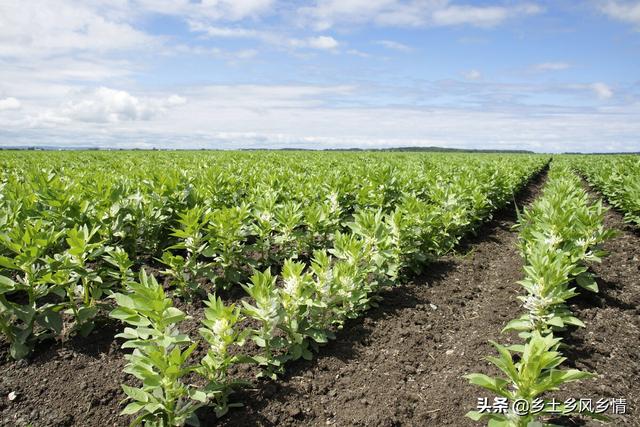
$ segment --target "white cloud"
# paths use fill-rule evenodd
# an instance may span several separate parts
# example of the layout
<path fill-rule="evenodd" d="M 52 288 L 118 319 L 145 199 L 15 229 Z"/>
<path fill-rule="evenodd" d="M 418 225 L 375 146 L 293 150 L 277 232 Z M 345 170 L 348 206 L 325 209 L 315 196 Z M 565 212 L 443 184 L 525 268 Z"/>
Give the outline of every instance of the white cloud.
<path fill-rule="evenodd" d="M 268 44 L 288 48 L 307 48 L 325 50 L 334 50 L 339 46 L 339 42 L 333 37 L 324 35 L 301 38 L 289 37 L 272 31 L 258 30 L 236 27 L 221 27 L 209 24 L 205 22 L 197 20 L 189 20 L 189 27 L 191 31 L 202 33 L 211 38 L 235 38 L 256 39 Z"/>
<path fill-rule="evenodd" d="M 154 42 L 154 38 L 135 29 L 126 22 L 108 19 L 84 4 L 67 0 L 56 1 L 40 0 L 25 1 L 8 0 L 0 2 L 0 56 L 18 57 L 51 56 L 77 51 L 104 52 L 108 51 L 139 48 Z"/>
<path fill-rule="evenodd" d="M 346 53 L 350 55 L 357 56 L 363 58 L 369 58 L 372 56 L 368 53 L 357 49 L 348 49 L 347 51 L 346 49 Z"/>
<path fill-rule="evenodd" d="M 442 26 L 468 24 L 483 27 L 492 27 L 507 19 L 508 10 L 503 7 L 487 7 L 465 6 L 450 6 L 433 12 L 433 22 L 437 25 Z"/>
<path fill-rule="evenodd" d="M 274 0 L 204 0 L 199 4 L 200 10 L 197 9 L 198 5 L 196 3 L 196 13 L 202 11 L 208 16 L 219 19 L 232 20 L 237 20 L 259 16 L 264 13 L 270 11 L 275 2 Z"/>
<path fill-rule="evenodd" d="M 16 110 L 21 108 L 21 104 L 19 100 L 15 98 L 11 97 L 6 97 L 8 98 L 0 99 L 0 111 L 11 110 Z"/>
<path fill-rule="evenodd" d="M 634 24 L 640 27 L 640 1 L 629 1 L 609 0 L 600 1 L 599 7 L 602 12 L 613 19 Z"/>
<path fill-rule="evenodd" d="M 144 13 L 152 13 L 190 18 L 204 19 L 208 21 L 239 21 L 245 19 L 255 19 L 272 11 L 277 0 L 202 0 L 198 1 L 184 0 L 122 0 L 118 1 L 108 0 L 90 0 L 88 1 L 111 16 L 121 19 L 128 19 Z"/>
<path fill-rule="evenodd" d="M 188 24 L 191 31 L 204 33 L 208 36 L 214 38 L 239 38 L 262 39 L 268 39 L 272 37 L 271 33 L 252 29 L 233 27 L 222 27 L 209 24 L 200 20 L 189 20 Z"/>
<path fill-rule="evenodd" d="M 380 40 L 375 43 L 389 49 L 395 50 L 403 52 L 410 52 L 414 49 L 404 44 L 395 41 L 387 40 Z"/>
<path fill-rule="evenodd" d="M 533 69 L 537 71 L 557 71 L 569 69 L 571 65 L 565 62 L 547 62 L 543 63 L 537 64 L 533 66 Z"/>
<path fill-rule="evenodd" d="M 438 26 L 461 25 L 469 25 L 488 28 L 497 26 L 507 19 L 519 16 L 539 14 L 542 10 L 539 6 L 530 4 L 512 7 L 498 6 L 478 6 L 460 5 L 462 6 L 452 5 L 434 11 L 432 19 L 434 24 Z"/>
<path fill-rule="evenodd" d="M 482 73 L 476 69 L 472 69 L 463 73 L 463 75 L 465 79 L 474 81 L 479 80 L 482 78 Z"/>
<path fill-rule="evenodd" d="M 194 108 L 191 99 L 206 103 L 208 111 L 214 111 L 233 110 L 237 109 L 255 111 L 265 111 L 271 109 L 313 108 L 326 104 L 327 100 L 349 96 L 356 90 L 354 86 L 344 85 L 331 85 L 327 86 L 307 85 L 212 85 L 194 89 L 186 93 L 190 100 L 190 108 Z"/>
<path fill-rule="evenodd" d="M 567 97 L 581 96 L 592 89 L 588 86 L 558 86 L 500 87 L 493 84 L 458 82 L 458 88 L 449 82 L 435 83 L 433 88 L 409 87 L 380 87 L 297 85 L 220 85 L 185 88 L 178 97 L 156 94 L 135 95 L 110 89 L 94 93 L 72 93 L 73 102 L 42 115 L 40 122 L 27 127 L 0 115 L 0 144 L 52 144 L 99 145 L 104 147 L 227 148 L 267 148 L 290 147 L 309 148 L 382 147 L 416 145 L 434 145 L 464 148 L 514 148 L 559 151 L 597 150 L 614 151 L 640 149 L 635 137 L 640 131 L 640 104 L 575 107 L 548 108 L 544 105 L 535 105 L 527 98 L 525 104 L 491 104 L 490 96 L 501 91 L 518 93 L 541 91 L 552 94 L 564 91 Z M 447 98 L 466 92 L 483 99 L 484 104 L 456 108 L 431 101 L 433 92 Z"/>
<path fill-rule="evenodd" d="M 169 106 L 175 106 L 182 105 L 186 103 L 186 98 L 175 94 L 168 97 L 165 104 Z"/>
<path fill-rule="evenodd" d="M 316 37 L 311 37 L 304 40 L 302 44 L 311 48 L 325 50 L 331 50 L 337 48 L 339 43 L 333 37 L 327 36 L 318 36 Z M 296 45 L 298 41 L 294 41 L 294 45 Z"/>
<path fill-rule="evenodd" d="M 188 45 L 181 44 L 179 45 L 172 46 L 162 51 L 161 53 L 168 56 L 177 55 L 188 55 L 209 56 L 225 60 L 228 63 L 234 63 L 240 60 L 246 60 L 256 57 L 259 53 L 259 51 L 255 49 L 229 50 L 224 50 L 217 47 L 208 47 Z"/>
<path fill-rule="evenodd" d="M 150 120 L 170 108 L 185 104 L 186 98 L 176 95 L 172 95 L 166 98 L 139 99 L 125 91 L 112 89 L 104 87 L 99 87 L 88 96 L 84 96 L 76 100 L 69 101 L 56 111 L 47 111 L 39 118 L 45 122 L 63 123 L 71 121 L 94 123 L 113 123 L 144 120 Z"/>
<path fill-rule="evenodd" d="M 610 98 L 613 96 L 613 92 L 611 88 L 607 85 L 606 84 L 601 82 L 596 82 L 598 83 L 593 83 L 590 87 L 597 96 L 601 99 L 605 100 Z"/>
<path fill-rule="evenodd" d="M 304 23 L 311 23 L 317 30 L 325 30 L 339 23 L 358 24 L 367 24 L 371 23 L 381 26 L 414 27 L 468 25 L 487 28 L 496 26 L 508 19 L 541 13 L 542 8 L 534 4 L 527 3 L 514 5 L 494 6 L 452 5 L 450 0 L 318 0 L 315 5 L 299 8 L 298 13 Z"/>
<path fill-rule="evenodd" d="M 330 28 L 337 23 L 351 23 L 364 24 L 371 22 L 378 24 L 387 23 L 391 25 L 398 25 L 417 26 L 420 22 L 420 8 L 410 4 L 404 4 L 396 0 L 318 0 L 314 6 L 300 8 L 298 12 L 305 22 L 310 22 L 318 31 Z"/>
<path fill-rule="evenodd" d="M 255 49 L 246 49 L 234 52 L 233 51 L 233 56 L 235 59 L 239 59 L 244 60 L 253 58 L 257 56 L 259 52 Z"/>

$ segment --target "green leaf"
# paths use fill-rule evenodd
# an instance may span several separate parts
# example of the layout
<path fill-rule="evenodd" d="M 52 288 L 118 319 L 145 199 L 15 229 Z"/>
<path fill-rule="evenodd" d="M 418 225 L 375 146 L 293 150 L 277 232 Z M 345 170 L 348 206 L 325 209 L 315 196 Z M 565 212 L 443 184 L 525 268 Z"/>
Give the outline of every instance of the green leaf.
<path fill-rule="evenodd" d="M 552 326 L 555 326 L 559 328 L 563 328 L 564 327 L 564 323 L 562 317 L 558 316 L 555 316 L 551 318 L 546 320 L 546 323 Z"/>
<path fill-rule="evenodd" d="M 566 371 L 562 371 L 561 376 L 562 382 L 576 381 L 576 380 L 593 378 L 595 375 L 591 373 L 582 371 L 575 369 L 571 369 Z"/>
<path fill-rule="evenodd" d="M 189 393 L 190 398 L 199 402 L 203 403 L 207 403 L 208 400 L 207 395 L 204 391 L 191 389 Z"/>
<path fill-rule="evenodd" d="M 93 331 L 95 327 L 95 323 L 91 321 L 90 322 L 86 322 L 82 324 L 78 330 L 80 334 L 82 337 L 86 337 Z"/>
<path fill-rule="evenodd" d="M 135 401 L 130 403 L 121 411 L 120 415 L 130 415 L 134 414 L 138 412 L 145 407 L 145 403 Z"/>
<path fill-rule="evenodd" d="M 120 320 L 128 324 L 135 326 L 148 326 L 152 323 L 146 318 L 140 316 L 133 311 L 125 308 L 118 307 L 110 312 L 109 316 L 116 319 Z"/>
<path fill-rule="evenodd" d="M 13 291 L 15 287 L 15 282 L 9 278 L 4 276 L 0 275 L 0 294 L 2 294 Z"/>
<path fill-rule="evenodd" d="M 509 351 L 513 352 L 522 353 L 524 352 L 524 344 L 514 344 L 506 347 Z"/>
<path fill-rule="evenodd" d="M 328 342 L 327 336 L 326 332 L 316 329 L 310 329 L 305 332 L 316 342 L 319 343 L 324 343 Z"/>
<path fill-rule="evenodd" d="M 477 422 L 482 420 L 482 419 L 485 415 L 485 414 L 478 411 L 470 411 L 466 413 L 465 416 Z"/>
<path fill-rule="evenodd" d="M 571 325 L 579 327 L 586 327 L 586 325 L 579 319 L 573 316 L 568 316 L 564 318 L 564 322 L 569 325 Z"/>
<path fill-rule="evenodd" d="M 508 381 L 498 378 L 490 377 L 484 374 L 474 373 L 462 376 L 465 378 L 472 384 L 480 386 L 497 394 L 504 397 L 510 397 L 510 395 L 505 389 L 508 384 Z"/>
<path fill-rule="evenodd" d="M 150 401 L 150 396 L 148 393 L 141 389 L 129 386 L 123 384 L 122 387 L 123 391 L 131 398 L 137 401 L 146 403 Z"/>
<path fill-rule="evenodd" d="M 492 414 L 487 426 L 490 427 L 511 427 L 512 425 L 510 421 L 504 416 Z M 526 426 L 529 427 L 534 427 L 532 426 Z"/>
<path fill-rule="evenodd" d="M 582 273 L 576 277 L 576 283 L 581 287 L 592 292 L 596 293 L 599 291 L 597 283 L 592 275 L 586 273 Z"/>
<path fill-rule="evenodd" d="M 19 319 L 28 324 L 30 324 L 36 314 L 35 308 L 29 305 L 17 305 L 17 303 L 14 307 L 14 313 Z"/>
<path fill-rule="evenodd" d="M 511 330 L 520 331 L 526 331 L 531 330 L 531 323 L 528 319 L 521 318 L 520 318 L 509 321 L 507 324 L 502 330 L 504 332 Z"/>
<path fill-rule="evenodd" d="M 186 314 L 180 310 L 174 307 L 168 307 L 164 312 L 162 316 L 163 316 L 163 321 L 167 323 L 176 323 L 186 318 Z"/>
<path fill-rule="evenodd" d="M 78 311 L 78 319 L 77 317 L 78 322 L 83 323 L 89 319 L 93 318 L 98 312 L 98 308 L 94 306 L 92 307 L 81 307 Z"/>
<path fill-rule="evenodd" d="M 31 350 L 31 346 L 30 346 L 23 342 L 17 340 L 12 342 L 10 348 L 10 354 L 13 359 L 18 360 L 22 359 L 29 354 Z"/>
<path fill-rule="evenodd" d="M 16 270 L 20 270 L 20 269 L 14 261 L 4 256 L 0 256 L 0 266 L 9 269 Z"/>
<path fill-rule="evenodd" d="M 39 324 L 46 328 L 54 331 L 57 335 L 61 334 L 63 323 L 61 315 L 57 312 L 53 310 L 49 309 L 44 312 L 38 316 L 37 320 Z"/>
<path fill-rule="evenodd" d="M 112 295 L 118 305 L 118 306 L 133 310 L 136 309 L 135 303 L 131 297 L 127 295 L 119 293 L 115 293 Z"/>

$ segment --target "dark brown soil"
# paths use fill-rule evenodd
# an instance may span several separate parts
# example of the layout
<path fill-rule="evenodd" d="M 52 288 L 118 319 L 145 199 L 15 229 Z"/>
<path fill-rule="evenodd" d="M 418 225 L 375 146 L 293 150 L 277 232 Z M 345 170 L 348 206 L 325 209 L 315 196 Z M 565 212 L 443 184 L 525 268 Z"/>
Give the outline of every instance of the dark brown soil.
<path fill-rule="evenodd" d="M 217 423 L 230 426 L 270 425 L 380 425 L 469 426 L 474 424 L 463 415 L 475 407 L 477 398 L 489 395 L 460 377 L 469 372 L 496 373 L 483 357 L 495 353 L 487 341 L 491 339 L 504 343 L 514 342 L 513 336 L 499 333 L 505 323 L 521 312 L 516 296 L 522 292 L 516 283 L 522 276 L 522 262 L 516 248 L 516 233 L 510 229 L 516 219 L 512 205 L 480 230 L 477 237 L 464 242 L 458 254 L 444 257 L 429 266 L 427 273 L 408 284 L 386 291 L 381 306 L 368 312 L 365 318 L 349 322 L 333 341 L 320 350 L 312 362 L 300 361 L 287 366 L 287 375 L 276 382 L 258 380 L 255 387 L 233 396 L 248 406 L 233 410 Z M 5 349 L 0 348 L 0 426 L 118 426 L 127 424 L 127 419 L 119 416 L 124 396 L 119 384 L 131 380 L 121 371 L 125 363 L 119 342 L 112 338 L 120 327 L 110 323 L 86 339 L 76 339 L 66 343 L 42 345 L 28 361 L 15 362 L 8 360 Z M 636 409 L 640 385 L 640 363 L 637 359 L 640 331 L 638 312 L 640 289 L 639 277 L 640 237 L 623 226 L 619 214 L 612 212 L 607 215 L 607 226 L 624 230 L 607 247 L 612 255 L 594 269 L 600 276 L 601 296 L 577 299 L 574 304 L 577 315 L 587 323 L 587 329 L 573 331 L 566 337 L 572 348 L 567 354 L 577 367 L 603 374 L 598 380 L 582 381 L 566 389 L 574 397 L 627 397 L 629 414 L 618 418 L 613 425 L 640 425 Z M 517 199 L 520 206 L 533 200 L 542 184 L 538 179 Z M 194 314 L 193 329 L 197 328 L 201 305 L 182 307 Z M 17 393 L 14 401 L 8 398 L 10 392 Z M 205 424 L 217 424 L 213 417 Z"/>
<path fill-rule="evenodd" d="M 52 346 L 45 348 L 37 349 L 32 358 L 16 362 L 9 359 L 5 352 L 0 381 L 0 426 L 116 426 L 127 425 L 118 414 L 121 409 L 119 402 L 124 398 L 121 387 L 127 376 L 122 370 L 125 363 L 122 353 L 119 349 L 120 343 L 114 340 L 114 336 L 119 330 L 112 324 L 99 327 L 90 337 Z M 8 395 L 13 392 L 17 397 L 11 401 Z"/>

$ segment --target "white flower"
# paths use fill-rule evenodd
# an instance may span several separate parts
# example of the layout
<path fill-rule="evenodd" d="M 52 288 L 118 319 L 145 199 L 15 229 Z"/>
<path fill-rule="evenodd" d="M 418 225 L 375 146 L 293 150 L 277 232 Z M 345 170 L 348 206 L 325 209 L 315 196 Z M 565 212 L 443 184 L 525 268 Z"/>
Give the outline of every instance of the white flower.
<path fill-rule="evenodd" d="M 259 216 L 262 221 L 270 221 L 272 217 L 272 215 L 268 212 L 264 212 L 260 213 L 260 216 Z"/>
<path fill-rule="evenodd" d="M 228 328 L 228 321 L 225 319 L 217 319 L 214 323 L 212 329 L 213 332 L 217 335 L 222 335 L 225 333 Z"/>
<path fill-rule="evenodd" d="M 294 295 L 297 291 L 299 283 L 298 278 L 296 277 L 289 277 L 291 278 L 286 278 L 284 281 L 284 289 L 286 293 L 290 295 Z"/>
<path fill-rule="evenodd" d="M 551 235 L 549 237 L 544 240 L 545 244 L 546 244 L 553 247 L 557 246 L 558 244 L 562 242 L 562 238 L 554 233 L 551 233 Z"/>
<path fill-rule="evenodd" d="M 338 199 L 338 194 L 336 193 L 331 193 L 328 197 L 328 199 L 331 205 L 331 210 L 335 212 L 336 211 L 337 211 L 339 206 Z"/>

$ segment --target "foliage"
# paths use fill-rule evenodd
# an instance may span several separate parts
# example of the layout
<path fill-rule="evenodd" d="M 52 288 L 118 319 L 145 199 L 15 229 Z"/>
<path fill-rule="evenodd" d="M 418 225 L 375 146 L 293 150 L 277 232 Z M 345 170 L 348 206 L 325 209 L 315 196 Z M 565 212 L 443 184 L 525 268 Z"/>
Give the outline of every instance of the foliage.
<path fill-rule="evenodd" d="M 579 172 L 585 176 L 589 183 L 602 192 L 611 204 L 623 212 L 627 221 L 636 225 L 640 225 L 640 159 L 636 156 L 619 156 L 591 157 L 579 157 L 571 159 L 571 163 Z"/>
<path fill-rule="evenodd" d="M 220 417 L 233 405 L 229 394 L 244 381 L 229 377 L 229 370 L 238 363 L 257 363 L 265 376 L 275 378 L 290 360 L 309 359 L 348 319 L 355 318 L 380 301 L 380 290 L 420 271 L 427 261 L 447 252 L 512 197 L 548 160 L 543 156 L 483 156 L 388 153 L 77 153 L 5 153 L 0 161 L 0 326 L 16 357 L 24 357 L 39 340 L 72 332 L 87 333 L 104 305 L 104 297 L 112 294 L 118 306 L 110 315 L 126 324 L 123 347 L 132 350 L 125 370 L 139 381 L 138 387 L 124 385 L 129 402 L 123 413 L 137 416 L 134 422 L 152 425 L 179 425 L 196 422 L 195 409 L 210 405 Z M 179 331 L 186 314 L 174 307 L 172 299 L 198 299 L 210 291 L 199 336 L 190 338 Z M 219 295 L 239 285 L 248 294 L 239 305 L 225 304 Z M 165 266 L 160 275 L 166 289 L 144 271 L 148 267 L 157 268 L 156 260 Z M 258 354 L 249 354 L 244 344 L 252 339 L 260 349 Z M 63 320 L 59 313 L 69 313 L 72 321 Z M 202 383 L 198 388 L 190 382 L 195 378 Z"/>
<path fill-rule="evenodd" d="M 556 390 L 565 383 L 595 376 L 589 373 L 576 370 L 561 370 L 557 368 L 565 359 L 559 352 L 562 340 L 554 335 L 568 326 L 586 326 L 571 313 L 566 301 L 578 294 L 574 283 L 590 292 L 598 292 L 594 277 L 587 270 L 586 262 L 599 262 L 605 253 L 597 247 L 614 233 L 604 228 L 604 207 L 600 201 L 592 203 L 577 178 L 566 165 L 553 163 L 542 195 L 519 215 L 519 250 L 525 262 L 525 277 L 520 283 L 528 294 L 518 297 L 523 303 L 526 313 L 508 323 L 503 331 L 514 330 L 525 340 L 524 344 L 513 345 L 508 348 L 492 342 L 501 356 L 487 357 L 489 361 L 503 372 L 507 378 L 495 378 L 479 373 L 470 374 L 465 376 L 471 383 L 482 387 L 513 403 L 525 400 L 529 413 L 515 413 L 512 408 L 503 413 L 471 411 L 466 415 L 476 421 L 488 420 L 490 426 L 518 427 L 541 425 L 544 415 L 562 413 L 566 410 L 563 405 L 550 409 L 539 396 Z M 517 363 L 513 361 L 510 349 L 520 353 Z M 581 412 L 602 421 L 607 419 L 594 413 Z M 531 411 L 536 405 L 538 410 Z"/>
<path fill-rule="evenodd" d="M 519 219 L 519 243 L 520 251 L 525 261 L 525 278 L 519 282 L 527 291 L 527 295 L 520 298 L 528 312 L 520 318 L 509 323 L 505 329 L 522 331 L 521 335 L 525 337 L 534 329 L 542 333 L 548 333 L 553 330 L 561 330 L 567 325 L 584 326 L 582 322 L 573 316 L 566 305 L 566 301 L 577 294 L 574 284 L 588 291 L 597 292 L 598 288 L 594 278 L 587 270 L 587 262 L 600 262 L 605 253 L 599 246 L 614 233 L 610 230 L 606 230 L 603 225 L 605 209 L 600 201 L 591 203 L 587 194 L 581 187 L 579 179 L 568 169 L 562 166 L 554 166 L 549 176 L 549 180 L 542 195 L 528 208 L 524 210 Z"/>
<path fill-rule="evenodd" d="M 196 368 L 188 365 L 188 358 L 197 346 L 188 336 L 181 333 L 178 328 L 179 323 L 186 319 L 186 315 L 173 305 L 153 276 L 148 277 L 142 269 L 139 282 L 128 283 L 129 294 L 116 293 L 112 294 L 118 305 L 109 315 L 131 326 L 115 337 L 126 339 L 122 347 L 133 349 L 132 353 L 125 356 L 128 362 L 124 370 L 142 382 L 142 387 L 123 386 L 123 390 L 131 401 L 121 413 L 128 415 L 141 413 L 131 425 L 142 424 L 156 426 L 180 426 L 187 422 L 196 423 L 195 410 L 207 401 L 207 395 L 202 391 L 184 384 L 184 378 Z"/>
<path fill-rule="evenodd" d="M 538 331 L 534 331 L 528 341 L 524 344 L 519 361 L 514 362 L 510 350 L 501 345 L 491 342 L 499 353 L 498 357 L 486 357 L 489 361 L 499 369 L 506 377 L 490 377 L 486 375 L 474 373 L 465 376 L 471 384 L 478 385 L 512 402 L 523 400 L 527 402 L 526 408 L 534 408 L 536 404 L 535 400 L 543 394 L 558 390 L 561 386 L 569 382 L 593 377 L 595 375 L 575 369 L 558 369 L 559 365 L 566 360 L 558 350 L 561 340 L 550 335 L 543 336 Z M 539 421 L 542 416 L 549 414 L 556 415 L 565 411 L 562 406 L 551 409 L 542 398 L 537 404 L 543 408 L 537 413 L 519 414 L 507 411 L 506 414 L 475 411 L 471 411 L 466 415 L 475 421 L 484 420 L 490 420 L 489 425 L 497 427 L 523 427 L 532 426 L 535 421 L 542 425 Z"/>

